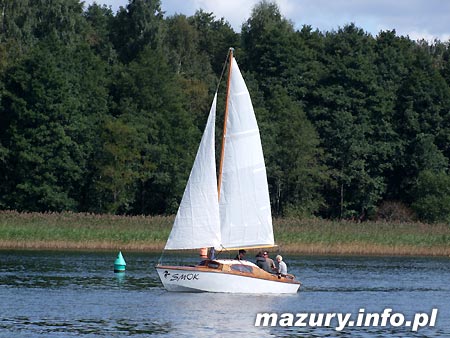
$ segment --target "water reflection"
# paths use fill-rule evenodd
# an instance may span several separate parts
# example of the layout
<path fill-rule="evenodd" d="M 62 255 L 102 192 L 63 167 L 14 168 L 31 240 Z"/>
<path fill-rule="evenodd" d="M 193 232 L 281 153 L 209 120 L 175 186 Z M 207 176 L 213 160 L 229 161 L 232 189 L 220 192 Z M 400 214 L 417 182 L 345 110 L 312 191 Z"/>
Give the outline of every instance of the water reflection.
<path fill-rule="evenodd" d="M 0 252 L 0 298 L 2 302 L 0 309 L 0 337 L 63 337 L 83 335 L 89 337 L 155 336 L 210 337 L 348 337 L 395 337 L 450 336 L 450 283 L 450 259 L 402 258 L 334 257 L 286 257 L 291 272 L 297 275 L 303 283 L 299 294 L 278 296 L 272 295 L 246 295 L 195 293 L 170 293 L 163 289 L 154 267 L 159 257 L 155 255 L 127 253 L 127 272 L 115 275 L 112 270 L 115 253 L 26 252 Z M 353 328 L 338 332 L 331 328 L 297 327 L 254 327 L 256 313 L 346 312 L 357 313 L 360 307 L 372 312 L 381 312 L 387 306 L 412 318 L 415 312 L 428 312 L 433 308 L 440 308 L 436 328 L 424 328 L 415 333 L 405 328 Z M 195 263 L 196 257 L 169 257 L 173 262 Z"/>
<path fill-rule="evenodd" d="M 57 333 L 63 333 L 69 335 L 83 335 L 106 336 L 106 337 L 120 335 L 128 336 L 135 335 L 144 335 L 165 334 L 170 332 L 170 324 L 166 323 L 148 322 L 139 322 L 128 319 L 106 320 L 78 319 L 48 318 L 44 320 L 25 317 L 10 318 L 0 319 L 0 332 L 7 331 L 21 333 L 26 332 L 27 336 L 46 336 Z"/>
<path fill-rule="evenodd" d="M 165 292 L 160 296 L 165 305 L 163 309 L 165 316 L 172 319 L 173 331 L 183 336 L 190 336 L 194 337 L 203 336 L 211 336 L 215 335 L 219 337 L 246 336 L 251 337 L 256 336 L 260 337 L 271 336 L 270 329 L 266 329 L 254 326 L 255 317 L 257 312 L 262 312 L 273 311 L 273 307 L 275 303 L 282 307 L 282 303 L 298 300 L 299 295 L 285 295 L 281 296 L 265 295 L 247 295 L 225 294 L 197 293 L 193 294 L 185 293 L 173 293 Z"/>
<path fill-rule="evenodd" d="M 126 274 L 121 275 L 111 274 L 111 276 L 72 277 L 50 276 L 3 276 L 0 280 L 2 287 L 25 288 L 101 288 L 110 289 L 118 286 L 124 288 L 131 290 L 141 290 L 160 286 L 157 278 L 151 278 L 127 276 Z"/>
<path fill-rule="evenodd" d="M 126 275 L 126 273 L 124 272 L 115 272 L 114 275 L 117 281 L 119 286 L 123 285 L 125 281 Z"/>
<path fill-rule="evenodd" d="M 138 256 L 132 261 L 135 265 L 133 273 L 113 273 L 111 266 L 111 255 L 106 253 L 95 253 L 91 254 L 81 253 L 65 253 L 51 252 L 47 253 L 37 252 L 33 254 L 29 252 L 22 253 L 10 252 L 0 252 L 2 259 L 0 270 L 0 283 L 1 287 L 28 288 L 91 288 L 110 289 L 118 286 L 132 290 L 141 290 L 159 286 L 159 280 L 156 274 L 148 277 L 148 272 L 152 268 L 144 257 Z"/>

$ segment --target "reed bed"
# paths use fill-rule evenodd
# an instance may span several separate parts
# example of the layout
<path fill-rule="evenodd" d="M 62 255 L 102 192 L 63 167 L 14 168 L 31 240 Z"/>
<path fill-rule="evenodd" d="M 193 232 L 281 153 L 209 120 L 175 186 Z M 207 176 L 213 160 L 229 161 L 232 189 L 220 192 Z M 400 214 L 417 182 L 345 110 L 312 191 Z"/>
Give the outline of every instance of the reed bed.
<path fill-rule="evenodd" d="M 114 250 L 118 249 L 132 251 L 161 251 L 170 232 L 174 218 L 173 216 L 123 216 L 76 213 L 21 213 L 14 211 L 0 211 L 0 249 L 45 249 L 68 250 Z M 401 223 L 368 222 L 360 223 L 345 221 L 332 221 L 317 219 L 280 218 L 274 220 L 275 239 L 282 253 L 320 255 L 415 255 L 450 256 L 450 226 L 445 224 Z"/>
<path fill-rule="evenodd" d="M 330 254 L 351 255 L 417 255 L 450 256 L 450 226 L 445 224 L 427 224 L 415 222 L 402 223 L 368 222 L 359 223 L 348 221 L 332 221 L 316 219 L 278 219 L 274 221 L 275 236 L 283 251 L 293 253 L 326 255 Z"/>
<path fill-rule="evenodd" d="M 65 212 L 61 213 L 20 213 L 13 211 L 0 211 L 0 248 L 16 249 L 81 249 L 96 250 L 123 249 L 146 251 L 161 250 L 169 234 L 173 221 L 173 217 L 165 216 L 126 216 L 104 215 Z"/>

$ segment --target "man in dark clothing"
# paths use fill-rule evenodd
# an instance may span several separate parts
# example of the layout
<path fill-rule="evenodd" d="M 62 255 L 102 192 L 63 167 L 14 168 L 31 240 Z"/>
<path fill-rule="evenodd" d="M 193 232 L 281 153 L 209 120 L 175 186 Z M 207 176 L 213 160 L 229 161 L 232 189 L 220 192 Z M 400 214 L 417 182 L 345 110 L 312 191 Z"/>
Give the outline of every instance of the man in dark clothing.
<path fill-rule="evenodd" d="M 271 272 L 271 270 L 268 263 L 262 253 L 263 252 L 259 252 L 256 256 L 256 265 L 265 271 L 270 272 Z"/>
<path fill-rule="evenodd" d="M 244 260 L 245 258 L 246 250 L 242 249 L 240 251 L 239 249 L 238 255 L 234 258 L 237 260 Z"/>
<path fill-rule="evenodd" d="M 266 260 L 270 269 L 269 273 L 270 272 L 274 273 L 278 270 L 277 269 L 273 260 L 269 257 L 269 253 L 266 251 L 264 251 L 262 255 Z"/>

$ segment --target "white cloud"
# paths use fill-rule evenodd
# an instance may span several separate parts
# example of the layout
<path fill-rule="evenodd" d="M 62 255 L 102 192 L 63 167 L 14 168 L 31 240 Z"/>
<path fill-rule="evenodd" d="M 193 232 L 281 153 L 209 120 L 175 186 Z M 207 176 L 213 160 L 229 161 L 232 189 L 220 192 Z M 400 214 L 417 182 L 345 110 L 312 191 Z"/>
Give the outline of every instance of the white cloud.
<path fill-rule="evenodd" d="M 437 38 L 443 41 L 448 41 L 450 34 L 450 1 L 440 0 L 309 0 L 275 0 L 284 16 L 293 22 L 296 28 L 300 29 L 305 24 L 322 31 L 336 30 L 348 23 L 352 23 L 375 36 L 382 30 L 390 30 L 395 29 L 398 35 L 408 36 L 412 39 L 424 39 L 431 41 Z M 206 12 L 212 12 L 217 19 L 222 18 L 229 22 L 235 31 L 240 31 L 242 24 L 250 17 L 252 9 L 260 0 L 161 0 L 162 8 L 168 15 L 178 14 L 193 15 L 197 9 L 202 9 Z M 126 6 L 129 0 L 96 0 L 97 2 L 111 5 L 113 10 L 117 10 L 121 6 Z M 95 0 L 86 0 L 87 5 Z"/>
<path fill-rule="evenodd" d="M 167 13 L 169 15 L 176 13 L 181 13 L 189 15 L 194 14 L 196 10 L 202 9 L 207 13 L 211 12 L 215 14 L 216 19 L 224 18 L 232 26 L 234 30 L 239 31 L 242 25 L 250 16 L 251 10 L 259 1 L 257 0 L 213 0 L 215 1 L 207 0 L 191 0 L 182 2 L 179 0 L 166 0 L 162 2 L 162 7 Z M 188 9 L 188 13 L 179 10 L 184 7 L 185 10 Z"/>
<path fill-rule="evenodd" d="M 411 31 L 406 35 L 412 40 L 425 40 L 429 42 L 430 43 L 434 42 L 436 39 L 445 42 L 450 40 L 450 34 L 440 34 L 442 35 L 431 34 L 425 31 Z"/>

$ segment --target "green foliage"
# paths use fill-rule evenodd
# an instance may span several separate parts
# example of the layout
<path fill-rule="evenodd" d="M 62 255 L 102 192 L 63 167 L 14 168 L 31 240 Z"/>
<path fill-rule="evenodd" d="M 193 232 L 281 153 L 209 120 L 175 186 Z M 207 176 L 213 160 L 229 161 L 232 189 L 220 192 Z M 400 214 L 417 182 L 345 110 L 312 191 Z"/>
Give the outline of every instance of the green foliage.
<path fill-rule="evenodd" d="M 162 41 L 161 36 L 162 23 L 163 15 L 160 6 L 160 0 L 129 0 L 128 4 L 125 8 L 121 6 L 116 16 L 113 25 L 111 25 L 111 40 L 122 61 L 128 63 L 138 56 L 147 45 L 154 49 L 160 47 Z"/>
<path fill-rule="evenodd" d="M 97 196 L 99 196 L 97 203 L 100 211 L 111 213 L 122 212 L 128 212 L 134 199 L 134 192 L 136 188 L 136 183 L 140 177 L 142 171 L 141 164 L 141 159 L 142 139 L 136 128 L 120 119 L 116 119 L 112 118 L 105 121 L 101 137 L 103 147 L 96 155 L 94 162 L 98 170 L 96 181 Z M 146 166 L 146 169 L 151 169 L 151 166 Z"/>
<path fill-rule="evenodd" d="M 275 111 L 277 113 L 269 116 L 270 125 L 277 127 L 270 129 L 273 137 L 271 146 L 266 153 L 269 179 L 273 200 L 274 212 L 278 214 L 308 216 L 319 211 L 324 205 L 324 200 L 319 191 L 321 185 L 326 179 L 326 168 L 319 164 L 321 153 L 318 147 L 319 141 L 317 133 L 298 103 L 292 101 L 287 94 L 285 89 L 281 87 L 275 87 L 271 96 L 266 99 L 269 111 Z"/>
<path fill-rule="evenodd" d="M 239 36 L 223 18 L 216 20 L 213 14 L 200 10 L 195 13 L 193 17 L 188 18 L 189 21 L 198 33 L 198 47 L 197 54 L 203 53 L 207 55 L 212 68 L 217 75 L 221 73 L 224 61 L 223 53 L 230 47 L 239 48 L 240 46 L 240 41 Z"/>
<path fill-rule="evenodd" d="M 111 9 L 105 6 L 101 7 L 95 3 L 88 8 L 84 14 L 84 16 L 89 26 L 87 29 L 86 38 L 88 43 L 103 60 L 111 64 L 117 62 L 117 52 L 114 48 L 110 37 L 115 18 L 114 17 Z"/>
<path fill-rule="evenodd" d="M 276 3 L 264 0 L 256 5 L 239 34 L 223 19 L 200 10 L 190 17 L 179 15 L 164 17 L 159 0 L 131 0 L 115 14 L 107 6 L 91 5 L 84 11 L 82 2 L 75 0 L 35 1 L 1 1 L 0 34 L 0 208 L 30 211 L 68 210 L 124 214 L 166 214 L 175 212 L 184 188 L 228 48 L 233 47 L 251 94 L 261 132 L 274 215 L 337 217 L 363 219 L 383 209 L 396 213 L 392 200 L 406 210 L 412 206 L 422 220 L 448 221 L 447 194 L 450 153 L 450 55 L 448 43 L 414 42 L 391 31 L 384 31 L 373 37 L 351 23 L 333 32 L 316 32 L 306 25 L 297 30 L 281 13 Z M 218 103 L 218 117 L 223 114 L 223 103 Z M 223 84 L 219 88 L 219 101 L 223 96 Z"/>
<path fill-rule="evenodd" d="M 300 216 L 308 216 L 318 212 L 320 208 L 324 207 L 324 199 L 320 193 L 321 186 L 327 179 L 327 168 L 321 164 L 321 153 L 318 136 L 315 129 L 308 120 L 302 107 L 302 103 L 296 96 L 306 84 L 297 76 L 290 77 L 299 70 L 297 57 L 300 57 L 302 51 L 307 49 L 294 31 L 292 24 L 282 18 L 277 6 L 273 3 L 263 1 L 254 8 L 251 18 L 244 24 L 242 34 L 243 46 L 246 52 L 245 63 L 246 69 L 252 71 L 252 75 L 258 82 L 258 86 L 264 98 L 265 114 L 260 121 L 265 154 L 273 209 L 275 214 L 288 214 Z"/>
<path fill-rule="evenodd" d="M 443 171 L 438 171 L 424 170 L 419 174 L 415 191 L 415 201 L 412 206 L 421 220 L 434 223 L 437 222 L 450 223 L 450 175 Z"/>
<path fill-rule="evenodd" d="M 363 214 L 374 207 L 384 192 L 384 180 L 378 167 L 392 154 L 387 147 L 385 154 L 380 154 L 381 150 L 377 143 L 384 140 L 377 140 L 378 135 L 375 130 L 378 125 L 378 113 L 380 109 L 379 105 L 382 100 L 380 96 L 381 88 L 377 86 L 374 66 L 373 38 L 353 25 L 348 25 L 336 32 L 330 33 L 325 37 L 323 62 L 327 70 L 320 76 L 313 98 L 315 105 L 311 105 L 309 115 L 319 132 L 325 152 L 327 165 L 333 169 L 332 177 L 335 183 L 326 194 L 330 205 L 332 214 L 342 217 L 350 217 Z"/>
<path fill-rule="evenodd" d="M 394 116 L 394 128 L 400 140 L 398 155 L 394 162 L 394 170 L 391 179 L 395 181 L 397 192 L 406 202 L 413 202 L 413 197 L 409 194 L 415 187 L 417 177 L 422 170 L 447 170 L 449 157 L 445 156 L 448 152 L 448 136 L 444 136 L 448 131 L 447 122 L 450 105 L 450 89 L 435 68 L 430 54 L 417 46 L 411 51 L 415 53 L 407 63 L 413 69 L 403 77 L 398 88 Z"/>
<path fill-rule="evenodd" d="M 242 38 L 243 48 L 245 52 L 244 69 L 255 74 L 255 76 L 260 83 L 260 87 L 265 95 L 269 95 L 273 86 L 278 85 L 285 85 L 286 81 L 290 82 L 292 79 L 286 78 L 286 71 L 296 63 L 295 57 L 299 54 L 296 50 L 294 29 L 291 23 L 282 17 L 276 4 L 268 1 L 263 1 L 256 5 L 252 12 L 252 15 L 242 27 Z"/>
<path fill-rule="evenodd" d="M 79 194 L 84 182 L 84 176 L 87 172 L 88 160 L 91 155 L 97 116 L 106 110 L 105 92 L 102 90 L 101 69 L 96 67 L 96 58 L 80 44 L 75 49 L 59 45 L 58 42 L 48 41 L 35 46 L 29 55 L 7 71 L 2 109 L 2 136 L 9 150 L 4 171 L 5 175 L 2 183 L 9 191 L 4 197 L 4 202 L 8 207 L 23 210 L 76 210 L 81 198 Z M 88 84 L 89 79 L 94 82 Z"/>
<path fill-rule="evenodd" d="M 169 58 L 169 63 L 177 75 L 177 81 L 181 87 L 183 100 L 183 108 L 195 119 L 195 123 L 202 129 L 205 122 L 205 116 L 208 111 L 212 101 L 212 96 L 217 84 L 217 79 L 211 68 L 211 60 L 207 53 L 201 50 L 201 34 L 185 16 L 177 15 L 167 19 L 166 24 L 167 32 L 165 36 L 165 50 Z"/>
<path fill-rule="evenodd" d="M 141 213 L 171 213 L 176 211 L 178 200 L 181 196 L 192 164 L 199 137 L 199 131 L 195 128 L 193 118 L 183 108 L 183 95 L 176 74 L 172 72 L 165 55 L 161 50 L 153 50 L 147 47 L 135 60 L 125 67 L 118 69 L 118 80 L 113 89 L 114 115 L 130 125 L 137 133 L 136 138 L 140 139 L 139 156 L 135 158 L 142 164 L 134 169 L 138 171 L 133 208 Z"/>

